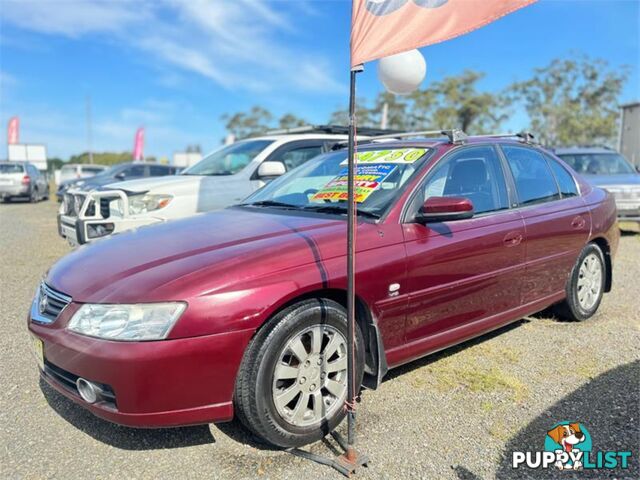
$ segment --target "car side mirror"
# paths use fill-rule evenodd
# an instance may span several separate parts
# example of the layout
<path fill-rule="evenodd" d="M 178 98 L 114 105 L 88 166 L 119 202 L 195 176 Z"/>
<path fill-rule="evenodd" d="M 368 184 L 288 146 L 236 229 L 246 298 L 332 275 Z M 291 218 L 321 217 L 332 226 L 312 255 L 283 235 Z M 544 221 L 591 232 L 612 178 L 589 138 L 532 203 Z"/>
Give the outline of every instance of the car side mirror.
<path fill-rule="evenodd" d="M 285 165 L 281 162 L 277 161 L 266 161 L 262 162 L 258 169 L 258 175 L 260 178 L 271 177 L 275 177 L 283 175 L 286 171 Z"/>
<path fill-rule="evenodd" d="M 415 218 L 417 222 L 422 223 L 436 222 L 458 220 L 471 218 L 474 214 L 474 208 L 472 202 L 468 198 L 462 197 L 437 197 L 433 196 L 428 198 L 420 209 Z"/>
<path fill-rule="evenodd" d="M 126 176 L 124 172 L 120 172 L 115 175 L 115 177 L 116 179 L 123 180 L 127 177 Z"/>

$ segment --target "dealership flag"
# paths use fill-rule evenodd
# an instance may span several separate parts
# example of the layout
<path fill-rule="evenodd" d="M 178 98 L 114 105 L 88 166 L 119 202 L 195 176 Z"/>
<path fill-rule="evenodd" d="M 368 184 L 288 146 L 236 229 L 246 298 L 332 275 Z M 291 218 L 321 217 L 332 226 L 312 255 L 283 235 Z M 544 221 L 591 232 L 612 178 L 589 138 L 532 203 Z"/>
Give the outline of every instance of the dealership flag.
<path fill-rule="evenodd" d="M 135 137 L 133 155 L 133 161 L 140 161 L 144 160 L 144 152 L 143 154 L 144 146 L 144 128 L 140 127 L 136 132 Z"/>
<path fill-rule="evenodd" d="M 532 3 L 537 0 L 353 0 L 351 40 L 351 67 L 373 60 L 447 40 L 474 30 Z"/>
<path fill-rule="evenodd" d="M 13 117 L 8 121 L 7 138 L 7 144 L 19 144 L 19 117 Z"/>

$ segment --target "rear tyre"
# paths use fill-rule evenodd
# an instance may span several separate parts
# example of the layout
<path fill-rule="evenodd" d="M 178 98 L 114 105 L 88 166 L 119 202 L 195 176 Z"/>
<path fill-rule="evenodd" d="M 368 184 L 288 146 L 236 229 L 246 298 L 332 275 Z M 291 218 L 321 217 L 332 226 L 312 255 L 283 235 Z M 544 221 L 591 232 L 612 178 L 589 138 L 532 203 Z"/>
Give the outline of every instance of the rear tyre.
<path fill-rule="evenodd" d="M 234 399 L 237 414 L 242 423 L 263 441 L 281 447 L 298 447 L 321 439 L 336 427 L 345 417 L 344 405 L 347 395 L 347 322 L 345 309 L 338 303 L 325 299 L 310 299 L 294 305 L 275 315 L 256 335 L 246 350 L 237 378 Z M 364 356 L 364 345 L 360 329 L 356 327 L 356 384 L 359 392 L 363 374 Z"/>
<path fill-rule="evenodd" d="M 574 321 L 583 321 L 592 317 L 596 312 L 601 302 L 604 292 L 606 276 L 605 262 L 603 252 L 596 244 L 589 243 L 582 251 L 571 273 L 566 286 L 566 299 L 556 307 L 556 311 L 562 318 Z"/>
<path fill-rule="evenodd" d="M 37 203 L 38 199 L 38 193 L 36 188 L 33 188 L 30 193 L 29 200 L 30 203 Z"/>

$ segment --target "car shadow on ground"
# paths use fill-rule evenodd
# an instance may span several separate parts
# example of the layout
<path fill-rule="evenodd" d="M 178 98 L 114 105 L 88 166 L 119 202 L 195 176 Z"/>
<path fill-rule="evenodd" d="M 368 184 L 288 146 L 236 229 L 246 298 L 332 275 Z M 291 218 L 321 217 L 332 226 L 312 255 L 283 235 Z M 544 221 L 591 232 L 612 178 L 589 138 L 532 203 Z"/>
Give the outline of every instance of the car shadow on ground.
<path fill-rule="evenodd" d="M 102 420 L 57 392 L 42 379 L 40 379 L 40 387 L 48 404 L 65 420 L 72 425 L 100 442 L 125 450 L 148 450 L 178 448 L 215 443 L 215 440 L 208 425 L 154 429 L 140 429 L 121 426 Z"/>
<path fill-rule="evenodd" d="M 638 447 L 640 443 L 640 360 L 607 371 L 563 398 L 541 414 L 509 440 L 503 452 L 502 458 L 496 475 L 497 479 L 556 479 L 560 476 L 571 478 L 617 478 L 640 478 L 640 469 L 638 455 Z M 593 443 L 593 451 L 632 451 L 628 469 L 587 469 L 577 472 L 566 471 L 560 472 L 554 467 L 544 470 L 521 469 L 515 470 L 511 466 L 513 451 L 543 451 L 546 432 L 560 421 L 580 422 L 588 429 Z M 463 466 L 459 466 L 454 469 L 461 480 L 479 478 Z"/>

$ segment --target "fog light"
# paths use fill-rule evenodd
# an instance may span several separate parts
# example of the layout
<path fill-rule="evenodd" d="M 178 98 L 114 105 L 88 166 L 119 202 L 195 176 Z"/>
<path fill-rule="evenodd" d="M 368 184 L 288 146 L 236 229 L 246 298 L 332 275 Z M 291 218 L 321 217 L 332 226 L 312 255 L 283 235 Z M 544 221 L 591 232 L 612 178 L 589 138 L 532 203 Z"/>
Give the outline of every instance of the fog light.
<path fill-rule="evenodd" d="M 101 391 L 100 387 L 93 383 L 87 380 L 82 378 L 78 378 L 76 382 L 76 386 L 80 395 L 82 399 L 91 404 L 95 403 L 100 395 Z"/>
<path fill-rule="evenodd" d="M 111 234 L 114 230 L 114 223 L 106 223 L 102 224 L 87 224 L 87 232 L 88 238 L 97 238 Z"/>

